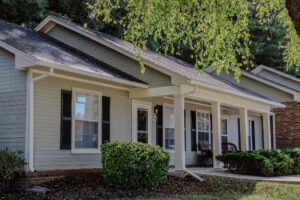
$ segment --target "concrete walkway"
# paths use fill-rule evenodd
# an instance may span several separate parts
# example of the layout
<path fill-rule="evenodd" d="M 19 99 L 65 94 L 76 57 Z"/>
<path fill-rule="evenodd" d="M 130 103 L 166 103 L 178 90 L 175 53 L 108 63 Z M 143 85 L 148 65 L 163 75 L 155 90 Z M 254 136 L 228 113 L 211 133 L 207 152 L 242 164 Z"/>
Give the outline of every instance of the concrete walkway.
<path fill-rule="evenodd" d="M 187 169 L 198 175 L 201 177 L 202 176 L 215 176 L 233 178 L 247 180 L 261 181 L 280 182 L 285 183 L 289 183 L 300 184 L 300 175 L 278 176 L 280 177 L 261 177 L 257 176 L 245 175 L 236 174 L 228 172 L 224 169 L 204 168 L 189 168 Z M 170 169 L 170 173 L 172 170 L 173 169 Z"/>

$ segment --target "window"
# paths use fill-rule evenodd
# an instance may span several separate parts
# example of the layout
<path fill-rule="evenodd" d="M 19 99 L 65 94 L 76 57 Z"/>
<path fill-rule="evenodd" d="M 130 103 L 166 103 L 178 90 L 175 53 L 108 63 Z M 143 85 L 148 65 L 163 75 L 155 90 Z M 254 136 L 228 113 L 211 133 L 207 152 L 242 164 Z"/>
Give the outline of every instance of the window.
<path fill-rule="evenodd" d="M 138 118 L 138 122 L 137 126 L 138 130 L 138 142 L 148 143 L 148 122 L 148 110 L 139 108 L 137 111 Z"/>
<path fill-rule="evenodd" d="M 248 142 L 249 150 L 254 150 L 256 149 L 255 138 L 255 121 L 252 119 L 248 119 Z"/>
<path fill-rule="evenodd" d="M 221 142 L 223 143 L 227 143 L 228 141 L 227 125 L 227 119 L 223 118 L 221 121 Z"/>
<path fill-rule="evenodd" d="M 145 102 L 133 101 L 133 111 L 132 120 L 133 124 L 132 125 L 133 129 L 132 136 L 132 141 L 137 142 L 147 143 L 150 144 L 151 142 L 150 135 L 151 137 L 151 103 Z"/>
<path fill-rule="evenodd" d="M 252 138 L 252 120 L 250 120 L 252 119 L 248 120 L 248 144 L 249 150 L 252 150 L 253 149 Z"/>
<path fill-rule="evenodd" d="M 74 113 L 73 122 L 73 129 L 72 134 L 73 132 L 72 143 L 72 153 L 99 153 L 100 151 L 99 146 L 100 148 L 100 123 L 101 125 L 100 108 L 101 102 L 100 100 L 101 94 L 85 90 L 77 89 L 73 89 L 73 109 Z"/>
<path fill-rule="evenodd" d="M 197 128 L 198 140 L 198 144 L 210 144 L 210 115 L 209 113 L 201 112 L 197 112 Z"/>
<path fill-rule="evenodd" d="M 174 150 L 175 145 L 174 128 L 175 127 L 174 122 L 174 110 L 173 106 L 165 105 L 164 106 L 164 115 L 163 113 L 164 119 L 164 145 L 165 149 L 170 150 Z"/>

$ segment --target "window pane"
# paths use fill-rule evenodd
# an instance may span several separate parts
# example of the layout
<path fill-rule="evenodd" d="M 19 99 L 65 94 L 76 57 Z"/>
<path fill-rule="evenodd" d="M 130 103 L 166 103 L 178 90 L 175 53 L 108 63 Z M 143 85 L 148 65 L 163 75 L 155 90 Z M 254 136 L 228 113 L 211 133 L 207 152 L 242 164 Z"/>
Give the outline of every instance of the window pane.
<path fill-rule="evenodd" d="M 138 115 L 138 130 L 141 131 L 147 131 L 148 129 L 148 118 L 147 120 L 148 115 L 148 111 L 144 109 L 138 109 L 137 113 Z"/>
<path fill-rule="evenodd" d="M 227 143 L 228 141 L 228 140 L 227 136 L 221 136 L 222 143 Z"/>
<path fill-rule="evenodd" d="M 167 107 L 166 105 L 165 110 L 165 125 L 163 125 L 167 128 L 172 128 L 176 127 L 174 125 L 174 108 L 172 107 Z"/>
<path fill-rule="evenodd" d="M 227 135 L 227 119 L 222 119 L 221 122 L 221 134 L 223 135 Z"/>
<path fill-rule="evenodd" d="M 209 133 L 207 132 L 198 132 L 198 143 L 201 144 L 209 144 Z"/>
<path fill-rule="evenodd" d="M 99 120 L 99 97 L 96 95 L 86 94 L 78 92 L 76 93 L 75 106 L 75 117 L 76 119 L 87 120 Z"/>
<path fill-rule="evenodd" d="M 144 132 L 138 132 L 138 142 L 147 143 L 148 143 L 148 134 Z"/>
<path fill-rule="evenodd" d="M 174 149 L 175 142 L 174 137 L 174 129 L 172 128 L 166 128 L 165 131 L 165 148 L 170 150 Z"/>
<path fill-rule="evenodd" d="M 202 113 L 198 112 L 198 130 L 205 131 L 209 131 L 209 123 L 210 125 L 209 118 L 209 114 L 207 113 Z"/>
<path fill-rule="evenodd" d="M 75 148 L 82 148 L 86 149 L 91 148 L 98 148 L 98 123 L 96 122 L 88 122 L 77 120 L 75 122 Z"/>

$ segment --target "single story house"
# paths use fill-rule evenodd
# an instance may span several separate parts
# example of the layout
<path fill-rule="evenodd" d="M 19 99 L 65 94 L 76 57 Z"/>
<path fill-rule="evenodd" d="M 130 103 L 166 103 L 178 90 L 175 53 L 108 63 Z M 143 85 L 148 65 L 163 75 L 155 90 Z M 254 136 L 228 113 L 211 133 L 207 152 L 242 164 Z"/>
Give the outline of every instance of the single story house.
<path fill-rule="evenodd" d="M 300 79 L 269 67 L 261 65 L 249 72 L 242 70 L 242 74 L 240 78 L 240 85 L 256 92 L 267 97 L 273 101 L 280 102 L 286 106 L 286 108 L 276 108 L 272 109 L 271 116 L 271 121 L 274 125 L 274 129 L 270 132 L 276 133 L 276 137 L 272 138 L 272 143 L 274 148 L 281 148 L 279 149 L 289 148 L 300 147 Z M 223 78 L 234 83 L 236 82 L 233 75 L 223 72 L 219 75 Z M 213 67 L 209 67 L 206 72 L 214 73 Z"/>
<path fill-rule="evenodd" d="M 145 142 L 151 145 L 159 145 L 172 153 L 170 164 L 177 170 L 184 170 L 186 166 L 196 166 L 199 162 L 199 144 L 213 144 L 213 157 L 222 153 L 221 142 L 231 142 L 242 150 L 253 149 L 271 149 L 271 134 L 270 113 L 273 108 L 284 108 L 284 105 L 256 92 L 218 76 L 205 72 L 199 77 L 193 66 L 172 57 L 159 55 L 151 51 L 142 51 L 141 55 L 147 71 L 141 75 L 139 61 L 133 54 L 134 48 L 130 43 L 57 17 L 49 16 L 34 30 L 0 20 L 0 148 L 21 149 L 27 162 L 25 171 L 41 171 L 101 168 L 101 158 L 100 145 L 106 141 L 118 140 L 123 141 Z M 213 167 L 220 167 L 220 163 L 213 158 Z"/>

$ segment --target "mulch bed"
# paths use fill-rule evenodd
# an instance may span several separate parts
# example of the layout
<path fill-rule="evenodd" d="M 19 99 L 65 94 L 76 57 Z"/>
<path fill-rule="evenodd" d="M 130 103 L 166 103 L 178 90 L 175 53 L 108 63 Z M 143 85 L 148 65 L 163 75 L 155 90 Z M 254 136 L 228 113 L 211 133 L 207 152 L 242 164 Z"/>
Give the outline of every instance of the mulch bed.
<path fill-rule="evenodd" d="M 63 179 L 50 182 L 40 185 L 51 190 L 46 195 L 25 192 L 21 192 L 9 193 L 3 195 L 5 196 L 0 197 L 1 200 L 5 199 L 18 200 L 38 200 L 45 199 L 52 200 L 69 199 L 67 200 L 76 199 L 83 199 L 87 200 L 96 199 L 131 199 L 160 198 L 172 198 L 179 197 L 185 195 L 189 195 L 205 193 L 206 188 L 204 182 L 200 182 L 190 177 L 180 178 L 169 176 L 167 183 L 159 187 L 155 188 L 129 189 L 121 189 L 109 187 L 104 181 L 102 174 L 85 174 L 87 175 L 65 177 Z"/>

